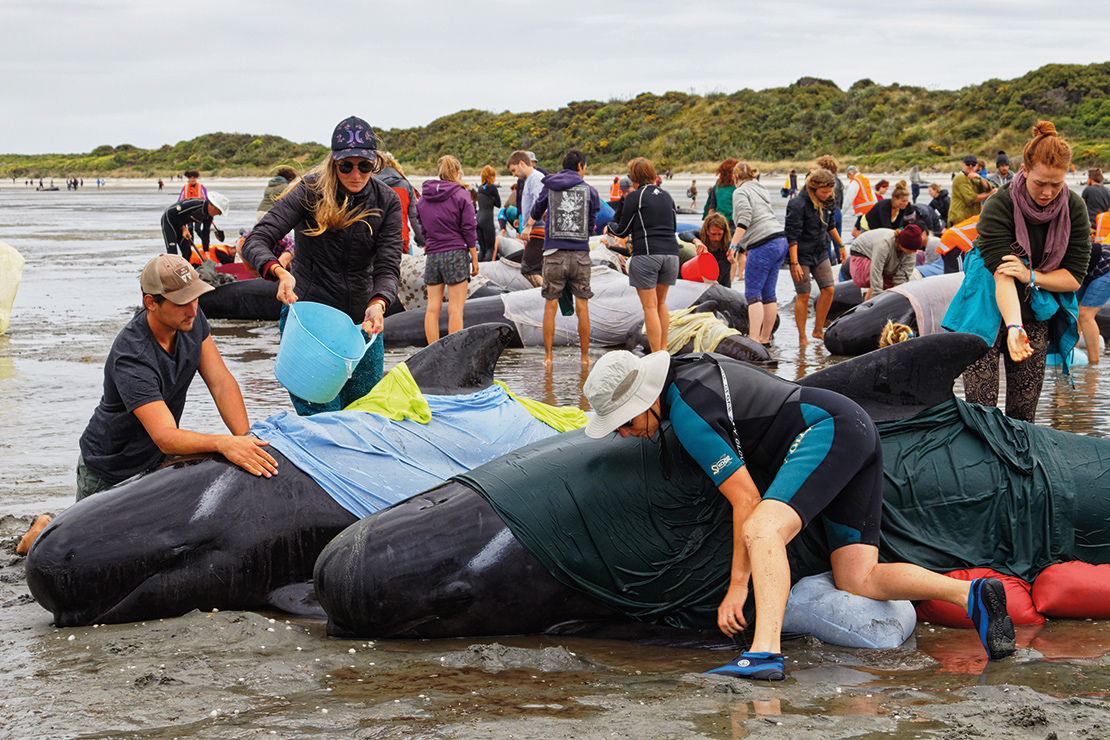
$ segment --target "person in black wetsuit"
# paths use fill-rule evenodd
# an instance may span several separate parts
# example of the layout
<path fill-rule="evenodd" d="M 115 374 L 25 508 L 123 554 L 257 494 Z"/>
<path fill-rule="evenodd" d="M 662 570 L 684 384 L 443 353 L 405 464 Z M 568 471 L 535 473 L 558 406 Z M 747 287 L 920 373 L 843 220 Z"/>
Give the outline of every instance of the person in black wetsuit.
<path fill-rule="evenodd" d="M 698 353 L 672 358 L 664 351 L 640 357 L 618 350 L 601 357 L 582 388 L 596 414 L 585 428 L 586 435 L 597 439 L 617 430 L 622 436 L 652 437 L 667 420 L 683 447 L 733 505 L 734 547 L 729 586 L 718 611 L 718 626 L 730 636 L 747 627 L 743 611 L 752 579 L 757 618 L 751 648 L 736 660 L 711 672 L 750 678 L 780 680 L 785 677 L 780 649 L 781 624 L 791 582 L 785 546 L 820 513 L 831 552 L 832 571 L 838 588 L 874 599 L 940 599 L 966 608 L 991 659 L 1008 656 L 1015 648 L 1013 625 L 1006 611 L 1005 592 L 998 579 L 960 581 L 908 564 L 878 563 L 883 484 L 882 447 L 875 425 L 865 411 L 848 398 L 825 389 L 802 387 L 748 364 L 714 354 Z M 758 490 L 746 465 L 774 475 L 765 492 Z"/>
<path fill-rule="evenodd" d="M 497 226 L 495 220 L 495 214 L 501 206 L 501 200 L 496 183 L 496 171 L 492 166 L 486 165 L 481 172 L 481 185 L 477 192 L 477 233 L 479 245 L 478 252 L 478 261 L 490 261 L 496 258 L 497 252 Z"/>
<path fill-rule="evenodd" d="M 161 220 L 161 226 L 167 253 L 174 254 L 179 251 L 182 257 L 189 260 L 193 247 L 193 229 L 194 225 L 201 238 L 203 253 L 207 253 L 209 245 L 209 233 L 215 216 L 228 213 L 229 202 L 225 195 L 210 191 L 207 198 L 192 198 L 179 201 L 164 211 Z M 224 232 L 216 227 L 214 231 L 218 241 L 224 241 Z"/>

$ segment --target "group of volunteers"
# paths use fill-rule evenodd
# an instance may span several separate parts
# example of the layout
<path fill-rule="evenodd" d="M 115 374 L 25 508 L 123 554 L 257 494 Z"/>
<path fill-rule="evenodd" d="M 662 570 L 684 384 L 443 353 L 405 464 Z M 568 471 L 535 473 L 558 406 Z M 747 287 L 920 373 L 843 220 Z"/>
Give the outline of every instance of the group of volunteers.
<path fill-rule="evenodd" d="M 743 607 L 752 591 L 756 616 L 750 650 L 714 672 L 749 678 L 783 679 L 780 634 L 791 577 L 785 546 L 818 516 L 827 536 L 837 588 L 874 599 L 940 599 L 965 608 L 991 660 L 1011 654 L 1016 644 L 1003 587 L 997 579 L 956 580 L 913 565 L 878 562 L 883 483 L 882 447 L 873 421 L 854 401 L 830 391 L 800 386 L 740 362 L 708 353 L 669 356 L 667 294 L 680 272 L 674 203 L 648 159 L 628 162 L 628 186 L 606 231 L 629 248 L 628 275 L 643 308 L 651 354 L 610 351 L 597 361 L 582 390 L 594 412 L 585 434 L 657 439 L 667 427 L 733 507 L 733 555 L 730 573 L 722 575 L 718 626 L 730 636 L 747 628 Z M 422 226 L 429 300 L 424 326 L 429 343 L 438 337 L 442 293 L 448 296 L 448 331 L 461 329 L 467 280 L 477 272 L 480 249 L 489 254 L 492 220 L 477 218 L 456 157 L 438 160 L 436 176 L 405 201 L 381 173 L 400 166 L 381 151 L 369 123 L 352 116 L 334 128 L 329 155 L 302 178 L 288 181 L 241 245 L 242 259 L 263 278 L 276 282 L 283 330 L 291 306 L 303 299 L 342 310 L 369 337 L 382 331 L 384 311 L 397 299 L 399 266 L 414 212 Z M 196 300 L 208 288 L 187 261 L 172 254 L 186 216 L 200 228 L 227 209 L 227 198 L 186 185 L 182 200 L 165 215 L 167 252 L 146 265 L 141 277 L 143 307 L 116 338 L 105 366 L 104 394 L 79 444 L 78 499 L 88 496 L 176 455 L 215 451 L 254 475 L 276 476 L 278 467 L 263 441 L 252 438 L 240 389 L 221 359 Z M 947 329 L 976 332 L 992 345 L 991 354 L 967 370 L 967 400 L 995 404 L 998 355 L 1007 361 L 1007 414 L 1032 420 L 1055 318 L 1076 316 L 1076 294 L 1090 269 L 1091 233 L 1085 202 L 1063 183 L 1072 153 L 1049 122 L 1041 122 L 1023 152 L 1022 169 L 982 200 L 978 242 L 965 261 L 965 281 L 944 322 Z M 903 182 L 881 200 L 856 168 L 848 167 L 849 187 L 840 184 L 835 158 L 823 157 L 789 202 L 785 224 L 778 223 L 754 165 L 728 159 L 708 197 L 713 204 L 694 243 L 729 267 L 742 259 L 752 337 L 768 343 L 777 312 L 776 279 L 786 261 L 798 292 L 794 315 L 804 344 L 810 281 L 818 283 L 817 324 L 811 335 L 819 338 L 832 296 L 832 262 L 848 258 L 838 219 L 845 200 L 853 227 L 851 275 L 875 293 L 903 281 L 935 225 L 911 204 Z M 582 151 L 570 149 L 557 173 L 543 174 L 525 150 L 511 153 L 506 166 L 517 179 L 520 231 L 525 247 L 522 270 L 537 276 L 543 298 L 545 362 L 551 363 L 555 313 L 565 289 L 574 297 L 584 366 L 589 363 L 590 240 L 600 205 L 598 192 L 584 181 L 587 163 Z M 291 399 L 301 415 L 343 409 L 382 379 L 382 343 L 376 341 L 332 403 Z M 187 388 L 199 370 L 230 432 L 224 435 L 189 432 L 178 428 Z M 296 232 L 296 258 L 282 264 L 279 243 L 291 229 Z M 751 462 L 774 475 L 767 490 L 759 491 L 746 466 Z M 495 186 L 482 194 L 493 209 Z M 482 173 L 485 186 L 497 173 Z"/>

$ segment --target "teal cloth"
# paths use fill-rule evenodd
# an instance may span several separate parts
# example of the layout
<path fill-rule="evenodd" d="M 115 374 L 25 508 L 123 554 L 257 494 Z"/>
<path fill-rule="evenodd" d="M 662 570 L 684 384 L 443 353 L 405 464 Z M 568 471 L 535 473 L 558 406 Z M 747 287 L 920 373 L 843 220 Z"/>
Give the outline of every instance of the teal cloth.
<path fill-rule="evenodd" d="M 963 283 L 946 312 L 941 326 L 946 330 L 977 334 L 993 347 L 1001 324 L 1001 316 L 995 296 L 996 290 L 993 274 L 986 268 L 978 249 L 974 247 L 965 259 Z M 1051 321 L 1048 354 L 1057 353 L 1066 359 L 1078 341 L 1078 304 L 1074 292 L 1057 292 L 1033 289 L 1030 306 L 1037 321 Z M 1064 372 L 1069 371 L 1065 363 Z"/>

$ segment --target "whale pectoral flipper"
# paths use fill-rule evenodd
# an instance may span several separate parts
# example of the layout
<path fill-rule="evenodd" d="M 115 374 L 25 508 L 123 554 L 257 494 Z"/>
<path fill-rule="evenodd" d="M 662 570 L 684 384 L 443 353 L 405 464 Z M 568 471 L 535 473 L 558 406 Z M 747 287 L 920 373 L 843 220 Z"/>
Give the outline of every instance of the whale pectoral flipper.
<path fill-rule="evenodd" d="M 268 599 L 269 604 L 280 611 L 300 617 L 319 619 L 327 619 L 326 613 L 318 600 L 312 581 L 300 582 L 302 583 L 289 584 L 276 589 L 269 594 Z"/>

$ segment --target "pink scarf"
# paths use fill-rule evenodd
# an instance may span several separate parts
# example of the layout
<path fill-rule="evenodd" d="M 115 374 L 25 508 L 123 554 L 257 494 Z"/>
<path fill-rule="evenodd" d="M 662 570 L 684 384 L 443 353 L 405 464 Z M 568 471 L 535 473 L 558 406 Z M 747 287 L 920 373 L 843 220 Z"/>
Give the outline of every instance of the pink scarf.
<path fill-rule="evenodd" d="M 1032 265 L 1032 259 L 1028 223 L 1037 224 L 1050 223 L 1041 262 L 1036 268 L 1045 273 L 1050 272 L 1058 268 L 1066 254 L 1070 238 L 1071 225 L 1070 210 L 1068 206 L 1069 190 L 1066 186 L 1056 198 L 1046 207 L 1042 208 L 1037 205 L 1027 190 L 1024 166 L 1016 175 L 1010 187 L 1010 193 L 1014 208 L 1014 217 L 1016 241 Z"/>

